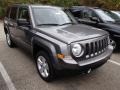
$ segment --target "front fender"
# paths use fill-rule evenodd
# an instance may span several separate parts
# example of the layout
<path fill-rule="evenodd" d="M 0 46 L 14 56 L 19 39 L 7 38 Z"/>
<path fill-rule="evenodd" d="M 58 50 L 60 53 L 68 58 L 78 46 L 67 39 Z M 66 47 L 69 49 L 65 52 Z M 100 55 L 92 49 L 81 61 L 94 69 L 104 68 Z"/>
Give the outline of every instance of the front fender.
<path fill-rule="evenodd" d="M 56 49 L 57 50 L 54 44 L 49 41 L 42 38 L 36 37 L 32 39 L 33 52 L 34 52 L 35 47 L 34 49 L 35 45 L 36 45 L 43 49 L 43 50 L 47 51 L 48 55 L 49 54 L 51 62 L 52 62 L 53 66 L 54 67 L 59 69 L 58 65 L 59 67 L 58 62 L 57 53 Z M 34 54 L 35 53 L 33 53 L 33 54 Z"/>

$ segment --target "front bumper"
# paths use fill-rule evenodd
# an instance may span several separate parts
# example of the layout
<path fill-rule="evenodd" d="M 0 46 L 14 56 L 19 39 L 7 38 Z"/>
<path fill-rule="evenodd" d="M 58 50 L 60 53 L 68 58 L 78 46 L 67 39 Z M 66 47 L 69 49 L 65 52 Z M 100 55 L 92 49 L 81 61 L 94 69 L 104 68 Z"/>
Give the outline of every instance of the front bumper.
<path fill-rule="evenodd" d="M 95 68 L 96 68 L 102 65 L 106 62 L 107 62 L 108 58 L 109 60 L 111 56 L 113 51 L 113 46 L 109 45 L 105 52 L 100 55 L 93 58 L 92 58 L 85 60 L 77 62 L 74 60 L 73 59 L 69 61 L 67 57 L 67 60 L 63 59 L 65 60 L 59 60 L 57 67 L 60 69 L 76 69 L 81 70 L 88 69 L 92 68 L 90 69 Z"/>

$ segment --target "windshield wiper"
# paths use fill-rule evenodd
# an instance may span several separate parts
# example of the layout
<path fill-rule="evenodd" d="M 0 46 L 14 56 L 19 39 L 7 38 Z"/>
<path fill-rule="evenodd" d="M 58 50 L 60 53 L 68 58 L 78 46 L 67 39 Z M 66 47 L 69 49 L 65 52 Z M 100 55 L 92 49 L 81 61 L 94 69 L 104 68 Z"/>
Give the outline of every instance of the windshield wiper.
<path fill-rule="evenodd" d="M 71 22 L 72 23 L 68 23 L 60 24 L 59 26 L 71 24 L 75 24 Z"/>
<path fill-rule="evenodd" d="M 71 22 L 71 23 L 58 24 L 37 24 L 37 26 L 45 26 L 43 25 L 50 26 L 60 26 L 70 24 L 75 24 Z"/>
<path fill-rule="evenodd" d="M 45 26 L 43 25 L 50 26 L 58 26 L 60 24 L 37 24 L 37 26 Z"/>

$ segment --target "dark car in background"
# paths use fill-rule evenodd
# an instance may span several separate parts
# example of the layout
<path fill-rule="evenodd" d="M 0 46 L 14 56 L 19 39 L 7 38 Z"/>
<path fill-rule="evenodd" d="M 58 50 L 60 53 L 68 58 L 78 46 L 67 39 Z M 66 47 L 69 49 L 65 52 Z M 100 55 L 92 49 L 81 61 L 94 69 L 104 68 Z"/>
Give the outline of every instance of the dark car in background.
<path fill-rule="evenodd" d="M 113 43 L 114 47 L 115 46 L 115 42 L 116 42 L 118 47 L 120 44 L 120 17 L 112 12 L 108 10 L 106 10 L 96 7 L 79 6 L 73 6 L 73 7 L 69 9 L 79 22 L 85 24 L 95 27 L 108 31 L 110 34 L 111 39 L 114 40 Z"/>

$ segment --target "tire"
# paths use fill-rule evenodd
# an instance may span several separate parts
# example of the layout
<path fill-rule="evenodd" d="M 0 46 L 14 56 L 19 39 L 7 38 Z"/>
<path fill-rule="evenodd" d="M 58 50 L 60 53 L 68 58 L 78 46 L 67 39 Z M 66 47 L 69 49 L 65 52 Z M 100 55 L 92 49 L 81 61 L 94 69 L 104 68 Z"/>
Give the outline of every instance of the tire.
<path fill-rule="evenodd" d="M 6 40 L 7 44 L 10 48 L 14 48 L 15 46 L 15 45 L 12 40 L 11 37 L 10 33 L 6 33 Z"/>
<path fill-rule="evenodd" d="M 54 69 L 50 59 L 47 53 L 43 51 L 41 51 L 37 53 L 36 58 L 36 64 L 38 72 L 40 76 L 44 81 L 49 82 L 53 80 L 55 75 L 54 76 L 55 72 L 54 74 Z"/>

